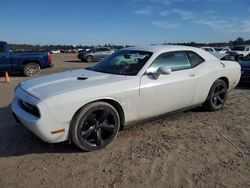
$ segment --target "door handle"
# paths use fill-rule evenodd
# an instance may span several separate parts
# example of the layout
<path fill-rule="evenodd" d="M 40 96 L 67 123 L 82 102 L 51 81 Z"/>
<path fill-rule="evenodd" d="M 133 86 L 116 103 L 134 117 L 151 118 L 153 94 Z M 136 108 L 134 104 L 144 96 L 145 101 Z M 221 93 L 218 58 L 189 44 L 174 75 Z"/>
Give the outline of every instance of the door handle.
<path fill-rule="evenodd" d="M 189 73 L 190 78 L 191 77 L 194 77 L 195 75 L 195 73 Z"/>

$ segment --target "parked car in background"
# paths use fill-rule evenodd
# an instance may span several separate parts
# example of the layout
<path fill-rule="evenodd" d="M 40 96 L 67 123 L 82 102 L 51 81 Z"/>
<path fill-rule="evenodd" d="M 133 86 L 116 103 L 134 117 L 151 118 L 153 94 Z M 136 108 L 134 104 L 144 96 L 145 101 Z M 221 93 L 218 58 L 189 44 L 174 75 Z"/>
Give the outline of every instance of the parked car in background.
<path fill-rule="evenodd" d="M 78 48 L 77 51 L 78 53 L 83 52 L 84 52 L 84 49 L 80 48 Z"/>
<path fill-rule="evenodd" d="M 240 57 L 244 57 L 248 55 L 249 53 L 250 55 L 250 46 L 244 45 L 238 45 L 240 46 L 236 46 L 232 47 L 232 51 L 238 53 Z"/>
<path fill-rule="evenodd" d="M 43 69 L 48 68 L 53 66 L 51 54 L 48 52 L 29 51 L 25 52 L 26 51 L 14 52 L 10 52 L 9 49 L 8 44 L 5 42 L 1 42 L 0 40 L 0 72 L 4 72 L 15 73 L 22 72 L 26 76 L 30 77 L 34 76 L 38 76 L 40 73 L 40 69 Z"/>
<path fill-rule="evenodd" d="M 111 55 L 114 51 L 111 48 L 107 47 L 102 47 L 98 48 L 95 48 L 84 52 L 80 52 L 78 55 L 78 57 L 81 61 L 85 61 L 90 62 L 100 60 L 106 57 L 107 56 Z"/>
<path fill-rule="evenodd" d="M 66 53 L 66 50 L 62 49 L 60 49 L 60 53 Z"/>
<path fill-rule="evenodd" d="M 57 54 L 62 52 L 59 50 L 51 50 L 52 55 L 53 54 Z"/>
<path fill-rule="evenodd" d="M 241 80 L 242 82 L 249 81 L 250 81 L 250 54 L 248 54 L 248 55 L 242 58 L 241 59 L 239 62 L 239 63 L 241 67 Z"/>
<path fill-rule="evenodd" d="M 65 52 L 67 53 L 74 53 L 72 54 L 78 53 L 77 49 L 70 49 Z"/>
<path fill-rule="evenodd" d="M 232 50 L 228 47 L 216 47 L 214 48 L 216 52 L 221 53 L 227 53 Z"/>
<path fill-rule="evenodd" d="M 217 51 L 212 47 L 202 47 L 200 48 L 208 52 L 213 53 Z"/>
<path fill-rule="evenodd" d="M 119 50 L 88 69 L 80 69 L 36 78 L 22 82 L 15 88 L 15 97 L 12 103 L 12 110 L 16 119 L 23 124 L 45 142 L 54 143 L 71 139 L 81 150 L 91 151 L 103 148 L 109 144 L 116 136 L 122 127 L 136 122 L 154 118 L 169 113 L 199 106 L 203 106 L 207 111 L 214 111 L 222 109 L 227 99 L 227 93 L 237 85 L 241 75 L 240 66 L 237 62 L 231 61 L 222 61 L 216 58 L 209 53 L 198 48 L 184 46 L 164 45 L 153 45 L 155 46 L 137 47 L 132 47 Z"/>
<path fill-rule="evenodd" d="M 201 49 L 208 52 L 217 58 L 220 59 L 225 56 L 223 55 L 225 54 L 217 52 L 215 48 L 211 47 L 201 47 Z"/>

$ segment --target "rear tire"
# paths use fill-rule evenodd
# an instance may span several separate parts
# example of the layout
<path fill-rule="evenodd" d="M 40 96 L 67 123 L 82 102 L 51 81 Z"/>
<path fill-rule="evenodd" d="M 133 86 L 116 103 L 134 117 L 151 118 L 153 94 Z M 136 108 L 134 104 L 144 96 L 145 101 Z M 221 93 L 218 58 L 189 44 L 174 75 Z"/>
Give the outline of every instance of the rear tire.
<path fill-rule="evenodd" d="M 23 70 L 24 75 L 28 77 L 32 77 L 39 76 L 41 69 L 40 71 L 40 66 L 38 64 L 34 63 L 30 63 L 26 65 L 25 66 Z"/>
<path fill-rule="evenodd" d="M 228 89 L 227 85 L 224 80 L 218 79 L 214 82 L 214 83 L 211 88 L 208 96 L 206 100 L 203 105 L 204 108 L 209 111 L 215 111 L 219 110 L 223 108 L 226 101 Z"/>
<path fill-rule="evenodd" d="M 120 125 L 120 120 L 119 115 L 115 108 L 111 105 L 107 103 L 103 102 L 96 102 L 88 105 L 81 109 L 74 117 L 71 123 L 71 137 L 74 143 L 81 149 L 85 151 L 92 151 L 104 148 L 116 137 L 119 131 Z"/>

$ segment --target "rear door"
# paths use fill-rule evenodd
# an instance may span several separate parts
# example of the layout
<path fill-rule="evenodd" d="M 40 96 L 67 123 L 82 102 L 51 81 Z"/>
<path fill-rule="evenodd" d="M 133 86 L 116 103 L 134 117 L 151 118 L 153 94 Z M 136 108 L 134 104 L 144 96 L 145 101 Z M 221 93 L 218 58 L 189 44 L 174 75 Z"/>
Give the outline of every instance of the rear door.
<path fill-rule="evenodd" d="M 0 43 L 0 72 L 10 71 L 12 66 L 11 67 L 10 54 L 8 50 L 9 49 L 5 49 L 5 45 L 2 43 Z"/>

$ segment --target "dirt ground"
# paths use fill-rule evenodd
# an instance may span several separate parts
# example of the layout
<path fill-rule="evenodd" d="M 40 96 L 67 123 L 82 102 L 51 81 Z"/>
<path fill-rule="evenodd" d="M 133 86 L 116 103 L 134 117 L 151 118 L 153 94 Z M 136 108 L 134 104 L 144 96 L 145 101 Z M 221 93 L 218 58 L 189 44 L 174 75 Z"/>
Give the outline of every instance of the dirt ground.
<path fill-rule="evenodd" d="M 215 112 L 205 112 L 198 108 L 193 110 L 181 113 L 131 128 L 120 132 L 118 136 L 109 146 L 102 150 L 94 152 L 82 152 L 73 145 L 66 142 L 52 145 L 43 142 L 30 132 L 22 125 L 15 122 L 10 110 L 10 104 L 13 97 L 13 90 L 18 83 L 27 78 L 13 75 L 9 84 L 3 83 L 3 77 L 0 78 L 0 187 L 68 187 L 168 187 L 250 187 L 250 83 L 238 87 L 229 94 L 227 102 L 223 110 Z M 61 71 L 89 66 L 89 64 L 78 61 L 75 54 L 61 55 L 56 53 L 53 57 L 55 68 L 43 70 L 41 74 L 48 74 Z"/>

